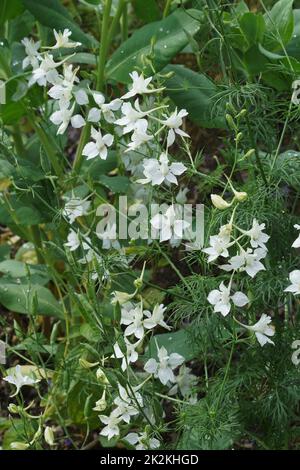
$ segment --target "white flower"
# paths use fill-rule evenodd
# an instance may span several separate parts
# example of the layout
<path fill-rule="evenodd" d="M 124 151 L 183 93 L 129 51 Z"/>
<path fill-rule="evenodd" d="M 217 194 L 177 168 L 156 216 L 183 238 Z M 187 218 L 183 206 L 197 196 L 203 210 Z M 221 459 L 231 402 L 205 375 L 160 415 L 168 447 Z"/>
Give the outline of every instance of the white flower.
<path fill-rule="evenodd" d="M 147 317 L 144 321 L 144 327 L 147 329 L 152 329 L 159 325 L 168 330 L 172 329 L 165 323 L 164 318 L 164 313 L 167 308 L 163 304 L 157 305 L 159 304 L 156 304 L 153 310 L 153 311 L 152 315 L 148 310 L 144 311 L 144 315 Z"/>
<path fill-rule="evenodd" d="M 241 272 L 245 271 L 250 277 L 254 278 L 256 274 L 260 271 L 265 269 L 264 265 L 259 261 L 266 256 L 267 252 L 262 248 L 258 248 L 255 250 L 247 249 L 247 251 L 241 251 L 239 255 L 234 256 L 229 260 L 229 264 L 223 265 L 219 267 L 228 272 L 233 270 L 237 270 Z"/>
<path fill-rule="evenodd" d="M 68 240 L 66 244 L 65 242 L 65 246 L 69 247 L 70 251 L 74 251 L 77 250 L 78 247 L 81 246 L 81 240 L 78 233 L 71 229 L 68 235 L 67 240 Z M 84 240 L 86 240 L 86 242 L 85 241 L 83 241 L 82 246 L 84 250 L 90 249 L 90 245 L 87 242 L 88 242 L 91 243 L 90 238 L 85 236 L 84 235 Z"/>
<path fill-rule="evenodd" d="M 257 339 L 260 345 L 263 346 L 267 343 L 269 343 L 275 345 L 273 341 L 269 339 L 269 335 L 271 337 L 275 334 L 275 330 L 274 326 L 270 325 L 271 321 L 272 321 L 271 317 L 266 315 L 267 314 L 263 314 L 258 322 L 251 326 L 243 325 L 245 328 L 249 330 L 254 332 Z"/>
<path fill-rule="evenodd" d="M 152 186 L 162 184 L 165 180 L 169 185 L 170 183 L 179 184 L 175 175 L 180 175 L 186 171 L 185 165 L 179 162 L 177 163 L 171 163 L 169 166 L 169 162 L 167 154 L 163 153 L 159 156 L 159 161 L 156 159 L 144 159 L 143 162 L 144 169 L 143 172 L 146 178 L 144 179 L 138 180 L 138 183 L 146 184 L 151 182 Z"/>
<path fill-rule="evenodd" d="M 144 335 L 144 328 L 143 311 L 140 305 L 133 307 L 130 303 L 127 307 L 126 303 L 121 310 L 121 319 L 120 324 L 128 325 L 124 332 L 125 336 L 129 336 L 133 334 L 136 338 L 141 339 Z"/>
<path fill-rule="evenodd" d="M 180 129 L 179 128 L 182 124 L 183 123 L 183 119 L 182 118 L 188 115 L 188 112 L 184 109 L 183 109 L 178 112 L 177 111 L 177 107 L 176 109 L 168 118 L 165 114 L 165 120 L 161 120 L 161 123 L 169 128 L 167 139 L 167 145 L 168 147 L 172 145 L 174 143 L 175 139 L 175 134 L 177 134 L 183 137 L 190 137 L 187 133 Z"/>
<path fill-rule="evenodd" d="M 250 243 L 253 249 L 254 248 L 260 247 L 266 250 L 265 244 L 269 239 L 270 237 L 265 233 L 263 231 L 265 228 L 265 224 L 259 224 L 255 218 L 253 221 L 252 227 L 250 230 L 246 231 L 242 231 L 244 234 L 250 237 Z"/>
<path fill-rule="evenodd" d="M 127 152 L 132 150 L 136 150 L 139 147 L 154 138 L 153 137 L 152 135 L 147 134 L 148 123 L 146 119 L 141 119 L 136 122 L 136 123 L 134 131 L 131 137 L 131 141 L 128 145 L 126 150 L 124 151 Z"/>
<path fill-rule="evenodd" d="M 109 103 L 105 103 L 105 98 L 103 94 L 99 92 L 94 92 L 93 97 L 95 101 L 99 108 L 92 108 L 93 112 L 89 114 L 88 120 L 92 122 L 98 122 L 100 118 L 102 112 L 105 120 L 110 123 L 115 123 L 114 111 L 116 111 L 121 107 L 122 103 L 122 99 L 115 99 Z M 95 121 L 92 119 L 96 119 L 97 116 L 99 118 Z"/>
<path fill-rule="evenodd" d="M 25 37 L 21 42 L 24 45 L 26 54 L 27 56 L 23 59 L 22 66 L 23 69 L 26 69 L 29 65 L 34 69 L 38 68 L 39 62 L 41 58 L 39 51 L 38 51 L 40 47 L 41 43 L 40 41 L 36 42 L 32 39 L 31 38 L 29 39 Z"/>
<path fill-rule="evenodd" d="M 123 134 L 127 134 L 135 129 L 137 121 L 145 117 L 149 113 L 141 111 L 138 98 L 136 100 L 133 107 L 131 103 L 127 102 L 122 105 L 121 109 L 123 117 L 115 121 L 115 124 L 124 127 Z"/>
<path fill-rule="evenodd" d="M 149 437 L 148 436 L 146 432 L 142 433 L 130 433 L 123 439 L 125 440 L 135 447 L 136 450 L 152 450 L 156 449 L 160 447 L 160 443 L 158 439 Z"/>
<path fill-rule="evenodd" d="M 57 135 L 62 134 L 65 132 L 68 126 L 74 111 L 75 104 L 73 104 L 73 106 L 69 109 L 65 107 L 63 107 L 58 111 L 54 112 L 50 117 L 51 122 L 56 125 L 59 126 L 57 131 Z"/>
<path fill-rule="evenodd" d="M 115 436 L 118 436 L 120 432 L 119 427 L 119 425 L 122 420 L 122 418 L 114 413 L 114 411 L 109 415 L 111 416 L 99 415 L 99 417 L 102 423 L 106 425 L 102 430 L 101 429 L 100 435 L 106 436 L 109 440 Z"/>
<path fill-rule="evenodd" d="M 148 86 L 151 82 L 152 81 L 152 77 L 144 78 L 143 74 L 139 75 L 136 71 L 133 71 L 133 72 L 129 74 L 132 80 L 132 84 L 129 92 L 122 96 L 122 99 L 128 99 L 137 95 L 147 94 L 160 91 L 164 88 L 158 89 L 149 89 Z"/>
<path fill-rule="evenodd" d="M 78 88 L 74 93 L 74 97 L 76 101 L 79 105 L 84 105 L 88 104 L 89 101 L 87 91 L 82 88 Z"/>
<path fill-rule="evenodd" d="M 212 290 L 209 294 L 207 299 L 210 304 L 214 306 L 214 312 L 220 312 L 224 317 L 227 316 L 231 309 L 231 300 L 237 307 L 242 307 L 248 303 L 249 301 L 248 297 L 240 291 L 236 292 L 234 295 L 230 296 L 230 284 L 227 288 L 222 281 L 218 289 Z"/>
<path fill-rule="evenodd" d="M 218 235 L 210 236 L 210 246 L 201 250 L 208 255 L 208 264 L 209 263 L 215 260 L 220 256 L 225 258 L 229 256 L 228 248 L 233 244 L 230 242 L 231 224 L 223 225 L 220 230 Z"/>
<path fill-rule="evenodd" d="M 48 92 L 49 96 L 55 100 L 59 100 L 59 107 L 68 107 L 72 96 L 73 86 L 74 88 L 74 83 L 79 81 L 78 77 L 76 77 L 77 69 L 73 70 L 73 66 L 64 64 L 63 71 L 63 77 L 60 77 L 58 81 L 52 86 Z"/>
<path fill-rule="evenodd" d="M 140 340 L 133 344 L 129 342 L 129 340 L 125 337 L 124 339 L 126 347 L 126 351 L 124 354 L 120 347 L 118 343 L 115 343 L 114 348 L 114 354 L 110 357 L 115 357 L 122 360 L 121 368 L 124 372 L 131 363 L 135 363 L 138 359 L 138 353 L 136 352 L 136 348 L 137 348 L 141 341 Z"/>
<path fill-rule="evenodd" d="M 172 204 L 165 212 L 164 214 L 157 214 L 152 217 L 150 223 L 155 229 L 160 231 L 160 242 L 173 239 L 178 240 L 182 240 L 184 230 L 190 226 L 190 223 L 182 219 L 178 219 L 179 215 L 176 214 L 176 210 Z"/>
<path fill-rule="evenodd" d="M 64 29 L 63 33 L 62 31 L 57 32 L 54 28 L 53 32 L 55 37 L 56 43 L 55 45 L 48 49 L 68 48 L 74 48 L 79 46 L 82 44 L 79 42 L 73 42 L 69 40 L 69 38 L 72 34 L 72 32 L 68 29 Z"/>
<path fill-rule="evenodd" d="M 46 53 L 41 60 L 40 64 L 33 70 L 32 75 L 29 80 L 29 87 L 36 83 L 40 86 L 45 87 L 48 82 L 54 85 L 59 83 L 60 79 L 56 67 L 60 66 L 63 62 L 56 63 L 53 59 L 52 55 Z"/>
<path fill-rule="evenodd" d="M 299 248 L 300 246 L 300 234 L 299 234 L 296 240 L 293 242 L 292 247 L 295 248 Z M 300 225 L 296 224 L 295 223 L 294 228 L 297 228 L 295 229 L 300 230 Z"/>
<path fill-rule="evenodd" d="M 3 380 L 13 385 L 15 385 L 16 389 L 15 393 L 10 397 L 17 396 L 22 386 L 27 385 L 31 386 L 41 381 L 39 380 L 41 379 L 34 379 L 28 376 L 29 375 L 24 375 L 22 374 L 22 370 L 20 365 L 17 365 L 11 374 L 3 378 Z"/>
<path fill-rule="evenodd" d="M 63 213 L 68 219 L 71 224 L 74 222 L 77 217 L 80 217 L 88 214 L 91 202 L 87 200 L 83 200 L 77 197 L 73 197 L 66 202 Z"/>
<path fill-rule="evenodd" d="M 191 373 L 191 369 L 189 368 L 184 364 L 180 367 L 178 375 L 175 378 L 175 384 L 169 391 L 169 395 L 173 395 L 177 394 L 178 390 L 179 390 L 182 396 L 185 397 L 191 395 L 196 384 L 198 380 L 196 376 Z"/>
<path fill-rule="evenodd" d="M 119 396 L 114 399 L 114 403 L 117 407 L 113 412 L 120 417 L 124 422 L 129 423 L 132 416 L 139 414 L 139 409 L 138 411 L 137 403 L 141 408 L 143 405 L 143 400 L 141 395 L 133 389 L 134 395 L 134 399 L 128 395 L 127 390 L 118 383 Z"/>
<path fill-rule="evenodd" d="M 71 117 L 71 124 L 73 128 L 80 128 L 84 126 L 85 125 L 85 121 L 83 117 L 81 115 L 77 114 Z"/>
<path fill-rule="evenodd" d="M 294 270 L 289 274 L 289 278 L 291 283 L 284 291 L 286 292 L 290 292 L 296 295 L 300 294 L 300 270 Z"/>
<path fill-rule="evenodd" d="M 167 350 L 163 347 L 158 348 L 158 362 L 153 358 L 149 359 L 144 366 L 144 370 L 149 373 L 154 375 L 154 377 L 159 379 L 164 386 L 169 382 L 175 383 L 175 377 L 173 371 L 176 368 L 184 362 L 184 358 L 180 355 L 176 353 L 171 353 L 169 356 Z"/>
<path fill-rule="evenodd" d="M 107 147 L 110 147 L 112 144 L 114 139 L 111 134 L 107 134 L 103 136 L 100 130 L 98 131 L 92 126 L 91 133 L 92 139 L 96 142 L 90 142 L 86 144 L 83 150 L 82 154 L 87 157 L 88 160 L 94 158 L 98 156 L 105 161 L 108 152 Z"/>

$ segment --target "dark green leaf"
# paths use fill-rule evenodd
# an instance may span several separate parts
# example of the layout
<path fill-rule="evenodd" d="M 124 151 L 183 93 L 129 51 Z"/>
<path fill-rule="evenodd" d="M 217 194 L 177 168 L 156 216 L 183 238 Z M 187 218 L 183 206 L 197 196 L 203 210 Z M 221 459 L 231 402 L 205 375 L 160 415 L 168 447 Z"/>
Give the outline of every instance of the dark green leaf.
<path fill-rule="evenodd" d="M 106 72 L 108 77 L 123 83 L 130 83 L 130 78 L 129 73 L 136 69 L 142 69 L 145 75 L 151 75 L 153 72 L 151 67 L 145 63 L 145 58 L 151 56 L 151 61 L 156 72 L 160 70 L 168 64 L 174 56 L 186 46 L 189 42 L 188 33 L 192 36 L 199 30 L 201 25 L 202 13 L 196 10 L 188 10 L 186 13 L 183 9 L 178 9 L 168 17 L 160 21 L 148 24 L 138 30 L 126 41 L 117 50 L 112 56 L 107 65 Z"/>
<path fill-rule="evenodd" d="M 175 72 L 174 76 L 169 79 L 166 84 L 166 92 L 179 108 L 185 108 L 189 113 L 189 118 L 196 123 L 204 127 L 211 128 L 226 128 L 224 116 L 224 109 L 216 105 L 215 96 L 218 92 L 217 86 L 208 78 L 204 75 L 195 72 L 179 65 L 170 65 L 164 70 Z"/>
<path fill-rule="evenodd" d="M 90 47 L 91 46 L 96 45 L 97 41 L 83 32 L 78 25 L 74 22 L 67 9 L 63 6 L 61 1 L 57 0 L 39 0 L 38 2 L 35 0 L 22 0 L 25 6 L 34 16 L 40 23 L 53 29 L 59 30 L 63 31 L 67 27 L 72 33 L 72 39 L 80 42 L 86 46 Z"/>

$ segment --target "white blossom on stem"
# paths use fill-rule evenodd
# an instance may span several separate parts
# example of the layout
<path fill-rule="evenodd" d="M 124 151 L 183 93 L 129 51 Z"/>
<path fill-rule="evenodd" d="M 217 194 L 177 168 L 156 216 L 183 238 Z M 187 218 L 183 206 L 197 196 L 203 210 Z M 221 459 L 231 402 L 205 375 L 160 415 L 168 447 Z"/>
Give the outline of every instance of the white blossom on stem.
<path fill-rule="evenodd" d="M 143 74 L 139 75 L 136 71 L 133 71 L 133 72 L 129 74 L 132 80 L 132 83 L 130 87 L 130 90 L 124 95 L 122 97 L 123 100 L 131 98 L 137 95 L 149 94 L 150 93 L 161 91 L 164 88 L 156 89 L 148 88 L 148 87 L 151 82 L 153 77 L 144 78 Z"/>
<path fill-rule="evenodd" d="M 176 176 L 180 175 L 186 171 L 185 165 L 180 162 L 173 163 L 169 164 L 169 160 L 167 154 L 163 153 L 159 156 L 159 160 L 155 159 L 144 159 L 143 164 L 144 168 L 143 172 L 146 178 L 138 180 L 138 183 L 145 184 L 151 182 L 152 186 L 162 184 L 164 181 L 168 184 L 175 183 L 173 184 L 178 184 Z"/>
<path fill-rule="evenodd" d="M 231 302 L 238 307 L 242 307 L 248 303 L 249 301 L 248 297 L 240 291 L 236 292 L 235 294 L 231 295 L 230 290 L 231 292 L 231 286 L 226 287 L 222 281 L 218 288 L 220 289 L 215 289 L 210 292 L 207 299 L 210 304 L 214 306 L 214 312 L 220 312 L 224 317 L 227 316 L 231 309 Z"/>
<path fill-rule="evenodd" d="M 175 378 L 173 370 L 180 366 L 184 362 L 184 358 L 180 355 L 176 353 L 172 353 L 169 355 L 167 351 L 164 347 L 158 348 L 157 357 L 158 355 L 158 362 L 156 359 L 152 358 L 147 361 L 144 367 L 144 370 L 149 373 L 154 375 L 154 377 L 159 379 L 164 386 L 169 382 L 173 383 L 175 382 Z"/>
<path fill-rule="evenodd" d="M 299 295 L 300 293 L 300 270 L 293 270 L 289 275 L 289 279 L 291 283 L 284 291 L 293 293 L 295 295 Z"/>
<path fill-rule="evenodd" d="M 176 109 L 170 116 L 164 115 L 165 119 L 160 121 L 163 125 L 169 128 L 167 139 L 167 147 L 169 147 L 173 144 L 175 140 L 176 134 L 180 135 L 182 137 L 189 137 L 189 135 L 181 129 L 180 128 L 180 127 L 183 123 L 183 118 L 188 115 L 188 112 L 184 109 L 183 109 L 178 112 L 177 111 L 177 107 Z"/>
<path fill-rule="evenodd" d="M 272 321 L 271 317 L 266 315 L 267 314 L 262 314 L 261 318 L 254 325 L 250 326 L 242 324 L 241 325 L 245 328 L 249 330 L 254 332 L 257 339 L 260 345 L 263 346 L 267 343 L 274 345 L 274 342 L 268 337 L 272 337 L 275 333 L 275 329 L 273 325 L 270 325 L 271 321 Z"/>
<path fill-rule="evenodd" d="M 91 142 L 87 143 L 83 149 L 82 154 L 87 157 L 87 160 L 92 159 L 98 156 L 100 156 L 101 159 L 106 160 L 108 152 L 107 148 L 111 146 L 113 142 L 114 138 L 110 133 L 104 135 L 104 137 L 99 129 L 98 131 L 92 126 L 91 133 L 91 137 L 96 142 Z"/>
<path fill-rule="evenodd" d="M 34 379 L 30 377 L 27 375 L 23 375 L 21 366 L 17 365 L 10 375 L 5 376 L 3 380 L 15 386 L 16 387 L 16 391 L 15 392 L 11 397 L 16 396 L 19 392 L 22 387 L 26 385 L 32 386 L 37 383 L 40 382 L 40 379 Z"/>
<path fill-rule="evenodd" d="M 25 48 L 26 56 L 23 60 L 22 64 L 22 68 L 25 69 L 29 66 L 30 66 L 34 69 L 38 68 L 39 62 L 41 60 L 41 56 L 39 50 L 41 43 L 40 41 L 35 42 L 32 38 L 29 38 L 25 37 L 21 42 L 24 46 Z"/>

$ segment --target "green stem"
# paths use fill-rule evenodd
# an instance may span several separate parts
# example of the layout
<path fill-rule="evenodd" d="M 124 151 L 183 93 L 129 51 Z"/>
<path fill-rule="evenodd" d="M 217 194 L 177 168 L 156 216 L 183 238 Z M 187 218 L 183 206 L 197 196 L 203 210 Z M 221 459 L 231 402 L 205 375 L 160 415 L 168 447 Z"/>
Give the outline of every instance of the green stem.
<path fill-rule="evenodd" d="M 20 129 L 19 124 L 15 124 L 13 127 L 13 133 L 12 133 L 16 151 L 18 155 L 23 156 L 25 153 L 25 149 L 24 144 L 22 139 L 22 135 Z"/>
<path fill-rule="evenodd" d="M 263 168 L 262 164 L 257 147 L 256 143 L 254 140 L 250 124 L 248 116 L 246 116 L 246 121 L 250 139 L 251 140 L 251 144 L 255 151 L 256 162 L 262 178 L 265 184 L 268 185 L 268 182 L 265 174 Z"/>
<path fill-rule="evenodd" d="M 53 150 L 53 147 L 46 133 L 39 123 L 36 123 L 33 117 L 29 115 L 29 120 L 31 124 L 38 136 L 50 161 L 55 172 L 57 176 L 61 176 L 63 172 L 58 160 L 57 157 L 55 150 Z"/>
<path fill-rule="evenodd" d="M 106 0 L 103 17 L 101 32 L 100 45 L 98 62 L 97 73 L 96 90 L 101 91 L 104 85 L 104 73 L 106 56 L 108 45 L 107 41 L 108 37 L 108 33 L 110 14 L 112 4 L 112 0 Z"/>
<path fill-rule="evenodd" d="M 165 18 L 169 13 L 170 8 L 172 1 L 173 0 L 166 0 L 166 2 L 163 13 L 163 18 Z"/>
<path fill-rule="evenodd" d="M 108 34 L 106 41 L 106 45 L 105 58 L 107 57 L 109 48 L 110 45 L 114 36 L 115 32 L 120 20 L 123 13 L 124 7 L 128 5 L 126 5 L 126 0 L 119 0 L 119 2 L 117 10 L 115 15 L 112 21 L 111 25 L 109 29 Z"/>
<path fill-rule="evenodd" d="M 36 251 L 39 264 L 44 264 L 45 262 L 44 258 L 42 254 L 43 247 L 41 235 L 39 227 L 36 225 L 30 227 L 30 230 L 33 242 L 35 246 L 35 249 Z"/>
<path fill-rule="evenodd" d="M 82 162 L 83 155 L 82 154 L 83 149 L 90 135 L 91 125 L 91 124 L 87 122 L 81 134 L 80 138 L 75 157 L 73 167 L 74 171 L 77 173 L 80 169 Z"/>
<path fill-rule="evenodd" d="M 128 11 L 127 4 L 126 4 L 124 9 L 121 22 L 122 40 L 123 42 L 127 40 L 128 38 Z"/>

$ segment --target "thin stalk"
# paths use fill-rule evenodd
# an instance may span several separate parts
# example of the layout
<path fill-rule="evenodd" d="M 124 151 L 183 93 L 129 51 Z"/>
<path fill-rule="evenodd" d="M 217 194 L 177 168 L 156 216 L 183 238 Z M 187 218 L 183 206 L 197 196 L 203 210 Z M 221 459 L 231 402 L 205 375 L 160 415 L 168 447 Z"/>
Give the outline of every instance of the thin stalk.
<path fill-rule="evenodd" d="M 246 116 L 246 120 L 248 131 L 252 146 L 255 151 L 256 162 L 260 173 L 263 180 L 266 185 L 268 185 L 268 183 L 262 164 L 257 147 L 256 143 L 254 140 L 253 135 L 250 124 L 248 116 Z"/>
<path fill-rule="evenodd" d="M 110 13 L 112 4 L 112 0 L 106 0 L 103 17 L 101 32 L 99 54 L 97 72 L 96 90 L 100 91 L 103 89 L 104 83 L 104 75 L 105 63 L 108 46 L 108 40 L 107 42 L 108 37 L 109 25 Z"/>
<path fill-rule="evenodd" d="M 39 264 L 44 264 L 45 262 L 44 258 L 42 254 L 43 247 L 41 235 L 39 227 L 36 225 L 34 225 L 30 227 L 30 231 L 34 245 L 35 245 L 35 249 L 37 256 Z"/>
<path fill-rule="evenodd" d="M 128 38 L 128 11 L 127 4 L 126 4 L 124 9 L 121 21 L 121 26 L 122 40 L 123 42 L 127 40 Z"/>
<path fill-rule="evenodd" d="M 166 1 L 163 13 L 163 18 L 165 18 L 169 13 L 170 8 L 171 6 L 172 0 L 166 0 Z"/>
<path fill-rule="evenodd" d="M 12 133 L 16 151 L 18 155 L 22 155 L 21 156 L 25 154 L 25 149 L 20 129 L 19 124 L 15 124 L 13 127 L 13 133 Z"/>
<path fill-rule="evenodd" d="M 57 157 L 55 150 L 53 150 L 53 147 L 48 137 L 46 132 L 44 130 L 39 124 L 40 123 L 36 123 L 32 116 L 29 116 L 29 120 L 31 124 L 38 136 L 50 161 L 53 168 L 57 176 L 61 176 L 63 172 L 58 160 Z"/>
<path fill-rule="evenodd" d="M 83 149 L 87 141 L 90 134 L 91 126 L 91 124 L 87 122 L 81 134 L 80 138 L 75 157 L 73 165 L 74 172 L 78 172 L 81 166 L 82 162 L 83 155 L 82 154 Z"/>
<path fill-rule="evenodd" d="M 126 0 L 119 0 L 118 8 L 117 9 L 116 13 L 113 18 L 111 25 L 109 29 L 108 34 L 106 41 L 106 45 L 105 58 L 106 59 L 110 45 L 114 36 L 115 32 L 120 20 L 123 13 L 124 7 L 128 5 L 126 5 Z"/>
<path fill-rule="evenodd" d="M 97 71 L 96 90 L 102 91 L 104 86 L 104 77 L 105 63 L 107 51 L 109 44 L 108 42 L 109 28 L 110 13 L 112 4 L 112 0 L 107 0 L 105 4 L 103 18 L 101 26 L 101 32 L 99 52 L 98 61 Z M 88 140 L 89 136 L 90 136 L 91 124 L 87 122 L 81 133 L 81 134 L 74 161 L 73 166 L 74 171 L 77 173 L 79 172 L 82 162 L 83 155 L 82 154 L 83 149 Z"/>

